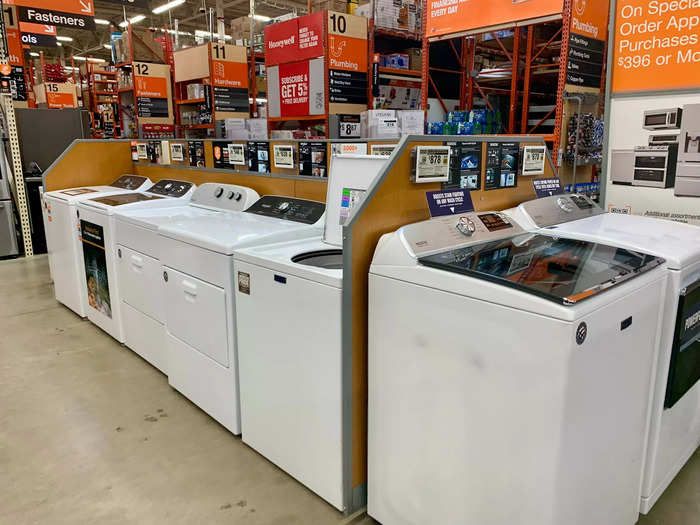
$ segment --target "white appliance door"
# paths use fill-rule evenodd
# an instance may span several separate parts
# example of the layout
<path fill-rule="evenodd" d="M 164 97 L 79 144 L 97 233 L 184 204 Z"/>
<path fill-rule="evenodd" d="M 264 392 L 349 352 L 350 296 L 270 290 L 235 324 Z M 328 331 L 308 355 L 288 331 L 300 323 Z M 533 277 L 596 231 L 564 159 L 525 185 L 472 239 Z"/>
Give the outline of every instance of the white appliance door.
<path fill-rule="evenodd" d="M 167 331 L 198 351 L 224 366 L 229 367 L 226 317 L 233 314 L 226 309 L 226 295 L 223 289 L 165 266 L 167 277 L 165 288 L 165 306 Z"/>
<path fill-rule="evenodd" d="M 163 292 L 163 276 L 159 260 L 121 245 L 117 245 L 117 263 L 122 301 L 163 324 L 165 318 Z"/>
<path fill-rule="evenodd" d="M 242 436 L 244 441 L 340 510 L 344 509 L 342 482 L 341 290 L 336 288 L 236 260 L 234 264 L 237 285 L 235 294 L 237 327 Z M 238 279 L 249 280 L 249 286 L 241 289 Z"/>
<path fill-rule="evenodd" d="M 52 200 L 47 204 L 50 208 L 47 212 L 47 227 L 46 232 L 49 248 L 49 256 L 54 284 L 54 291 L 56 299 L 82 317 L 86 316 L 85 302 L 82 297 L 83 283 L 81 276 L 83 269 L 82 259 L 78 259 L 78 255 L 82 256 L 82 252 L 78 251 L 79 245 L 78 237 L 79 237 L 76 209 L 64 203 Z"/>

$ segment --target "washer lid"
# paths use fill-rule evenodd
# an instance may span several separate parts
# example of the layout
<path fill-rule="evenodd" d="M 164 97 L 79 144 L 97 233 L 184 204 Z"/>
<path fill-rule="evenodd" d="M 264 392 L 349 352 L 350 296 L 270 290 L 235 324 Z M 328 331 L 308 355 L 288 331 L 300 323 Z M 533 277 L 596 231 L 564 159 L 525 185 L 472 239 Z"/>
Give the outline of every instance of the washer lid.
<path fill-rule="evenodd" d="M 101 204 L 105 206 L 115 207 L 133 203 L 158 200 L 165 198 L 157 195 L 153 195 L 146 193 L 122 193 L 115 195 L 95 198 L 91 200 L 90 204 L 95 203 Z"/>
<path fill-rule="evenodd" d="M 244 212 L 224 212 L 213 216 L 202 216 L 182 219 L 162 225 L 159 229 L 159 234 L 165 237 L 180 241 L 213 251 L 227 255 L 231 255 L 235 249 L 256 244 L 263 244 L 320 235 L 322 228 L 322 223 L 312 225 Z"/>
<path fill-rule="evenodd" d="M 419 264 L 488 281 L 499 285 L 509 287 L 567 306 L 573 305 L 640 275 L 664 262 L 661 258 L 622 248 L 580 240 L 565 239 L 539 234 L 527 234 L 457 249 L 453 249 L 419 258 Z"/>
<path fill-rule="evenodd" d="M 552 232 L 592 241 L 618 245 L 633 250 L 646 252 L 666 259 L 668 268 L 679 270 L 700 261 L 700 227 L 672 221 L 648 217 L 621 214 L 605 213 L 596 216 L 555 226 Z"/>
<path fill-rule="evenodd" d="M 92 186 L 88 187 L 72 188 L 61 190 L 56 190 L 45 193 L 45 198 L 49 199 L 50 198 L 66 202 L 70 204 L 84 200 L 113 194 L 121 193 L 125 190 L 121 190 L 112 186 Z"/>
<path fill-rule="evenodd" d="M 115 213 L 116 220 L 135 225 L 155 231 L 162 225 L 189 218 L 196 217 L 221 214 L 222 212 L 185 204 L 185 205 L 173 207 L 141 208 L 118 210 Z"/>

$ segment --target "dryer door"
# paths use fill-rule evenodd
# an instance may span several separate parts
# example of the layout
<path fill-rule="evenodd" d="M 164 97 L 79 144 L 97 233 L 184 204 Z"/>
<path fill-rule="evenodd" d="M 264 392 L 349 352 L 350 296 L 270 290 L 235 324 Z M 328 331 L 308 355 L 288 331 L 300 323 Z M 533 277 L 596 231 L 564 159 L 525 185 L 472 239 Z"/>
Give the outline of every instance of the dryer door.
<path fill-rule="evenodd" d="M 688 392 L 700 378 L 700 281 L 696 281 L 682 292 L 679 300 L 677 318 L 666 393 L 665 408 L 670 408 Z"/>

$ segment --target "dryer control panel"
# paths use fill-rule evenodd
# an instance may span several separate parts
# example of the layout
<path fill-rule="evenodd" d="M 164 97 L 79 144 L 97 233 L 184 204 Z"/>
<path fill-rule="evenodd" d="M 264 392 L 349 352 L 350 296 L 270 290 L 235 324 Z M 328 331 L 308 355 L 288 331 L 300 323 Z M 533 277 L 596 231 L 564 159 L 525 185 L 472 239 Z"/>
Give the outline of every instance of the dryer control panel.
<path fill-rule="evenodd" d="M 587 196 L 580 194 L 566 194 L 562 195 L 555 195 L 534 200 L 523 203 L 519 206 L 520 211 L 530 218 L 538 228 L 545 228 L 597 215 L 604 213 L 604 210 Z"/>
<path fill-rule="evenodd" d="M 170 197 L 177 198 L 184 196 L 194 185 L 190 182 L 176 180 L 164 179 L 159 181 L 149 188 L 146 192 L 153 194 Z"/>
<path fill-rule="evenodd" d="M 436 218 L 405 226 L 399 229 L 399 233 L 414 257 L 423 256 L 452 248 L 458 248 L 513 236 L 524 233 L 523 229 L 506 215 L 499 212 L 473 212 Z"/>
<path fill-rule="evenodd" d="M 247 212 L 305 224 L 314 224 L 322 218 L 325 211 L 325 204 L 320 202 L 301 199 L 291 197 L 275 196 L 268 195 L 262 197 L 245 212 Z"/>
<path fill-rule="evenodd" d="M 131 190 L 135 190 L 139 188 L 146 182 L 147 178 L 143 176 L 131 175 L 123 175 L 110 184 L 110 186 L 123 189 Z"/>
<path fill-rule="evenodd" d="M 250 188 L 232 184 L 206 183 L 197 187 L 192 195 L 191 204 L 204 207 L 229 211 L 242 211 L 258 200 L 259 196 L 257 192 Z"/>

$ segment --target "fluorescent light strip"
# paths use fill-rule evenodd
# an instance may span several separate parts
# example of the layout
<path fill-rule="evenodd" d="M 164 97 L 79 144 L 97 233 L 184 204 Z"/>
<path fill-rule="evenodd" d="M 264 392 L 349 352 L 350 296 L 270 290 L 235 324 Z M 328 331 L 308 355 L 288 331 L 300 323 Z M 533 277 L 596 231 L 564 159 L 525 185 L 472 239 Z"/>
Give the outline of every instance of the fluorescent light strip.
<path fill-rule="evenodd" d="M 73 58 L 74 60 L 83 61 L 88 61 L 102 63 L 106 62 L 106 60 L 99 58 L 95 58 L 91 57 L 87 58 L 82 56 L 74 56 Z"/>
<path fill-rule="evenodd" d="M 119 25 L 119 26 L 124 28 L 128 26 L 128 24 L 129 23 L 133 25 L 145 19 L 145 15 L 140 14 L 133 17 L 129 19 L 128 18 L 128 23 L 125 21 L 122 21 Z"/>
<path fill-rule="evenodd" d="M 204 37 L 210 37 L 210 33 L 208 31 L 200 30 L 195 30 L 195 36 Z M 229 35 L 224 35 L 225 40 L 230 40 L 233 38 Z M 214 31 L 213 36 L 215 39 L 218 38 L 218 33 Z"/>
<path fill-rule="evenodd" d="M 103 47 L 106 49 L 111 50 L 112 48 L 113 47 L 109 44 L 103 44 Z"/>
<path fill-rule="evenodd" d="M 38 53 L 34 52 L 30 52 L 29 54 L 34 57 L 38 57 L 41 55 Z"/>
<path fill-rule="evenodd" d="M 63 36 L 60 35 L 55 38 L 59 41 L 67 42 L 71 42 L 73 41 L 73 37 Z"/>
<path fill-rule="evenodd" d="M 101 19 L 95 18 L 94 21 L 96 24 L 103 25 L 110 25 L 110 21 L 109 21 L 105 19 Z"/>
<path fill-rule="evenodd" d="M 151 11 L 155 14 L 159 14 L 169 10 L 185 3 L 185 0 L 172 0 L 172 1 L 157 7 Z"/>
<path fill-rule="evenodd" d="M 271 20 L 271 17 L 266 16 L 262 15 L 256 15 L 258 14 L 254 15 L 254 19 L 258 20 L 259 21 L 266 22 Z"/>

